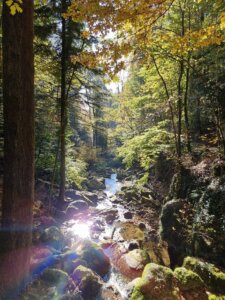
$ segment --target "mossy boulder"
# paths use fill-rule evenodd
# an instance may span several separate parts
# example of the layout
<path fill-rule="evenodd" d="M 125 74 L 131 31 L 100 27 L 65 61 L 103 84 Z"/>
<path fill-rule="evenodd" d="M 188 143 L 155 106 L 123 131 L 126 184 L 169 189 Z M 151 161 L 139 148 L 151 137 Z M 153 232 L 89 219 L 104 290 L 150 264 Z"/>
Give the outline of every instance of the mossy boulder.
<path fill-rule="evenodd" d="M 178 285 L 184 299 L 189 300 L 200 300 L 198 299 L 204 300 L 208 300 L 208 296 L 206 292 L 205 286 L 203 281 L 198 274 L 195 273 L 182 267 L 180 267 L 175 269 L 174 274 L 175 278 L 177 279 Z"/>
<path fill-rule="evenodd" d="M 75 282 L 81 291 L 84 298 L 84 299 L 88 300 L 95 299 L 95 298 L 98 294 L 103 283 L 99 276 L 90 269 L 80 265 L 75 270 L 72 275 L 72 277 Z"/>
<path fill-rule="evenodd" d="M 144 239 L 144 232 L 135 224 L 131 222 L 123 222 L 118 225 L 118 227 L 120 234 L 124 240 L 129 241 L 134 240 L 143 241 Z"/>
<path fill-rule="evenodd" d="M 144 242 L 143 245 L 144 248 L 147 252 L 149 256 L 151 262 L 154 263 L 166 266 L 167 267 L 169 267 L 171 262 L 170 261 L 170 257 L 168 251 L 168 246 L 166 242 L 164 241 L 157 242 L 151 241 L 146 241 L 148 242 Z"/>
<path fill-rule="evenodd" d="M 175 269 L 174 274 L 178 282 L 179 288 L 184 291 L 189 291 L 195 289 L 204 289 L 204 283 L 203 281 L 198 274 L 194 273 L 194 272 L 183 267 L 179 267 Z"/>
<path fill-rule="evenodd" d="M 191 247 L 191 235 L 192 233 L 190 229 L 193 223 L 193 218 L 192 205 L 186 201 L 181 199 L 175 199 L 168 202 L 163 206 L 161 215 L 160 220 L 161 224 L 160 225 L 160 234 L 162 239 L 168 243 L 172 265 L 181 264 L 185 256 L 189 255 Z"/>
<path fill-rule="evenodd" d="M 79 252 L 80 258 L 87 262 L 88 267 L 93 270 L 98 274 L 102 276 L 106 275 L 109 271 L 111 266 L 110 267 L 110 262 L 109 258 L 105 255 L 102 249 L 97 244 L 87 240 L 86 241 L 82 241 L 82 243 L 79 247 Z"/>
<path fill-rule="evenodd" d="M 136 283 L 131 296 L 131 300 L 180 300 L 181 298 L 178 287 L 176 285 L 176 280 L 172 270 L 166 267 L 161 266 L 153 263 L 148 263 L 145 267 L 141 277 Z"/>
<path fill-rule="evenodd" d="M 105 188 L 105 184 L 101 181 L 103 181 L 102 178 L 90 177 L 92 178 L 88 178 L 85 182 L 86 188 L 87 186 L 88 191 L 93 192 L 91 191 L 104 190 Z"/>
<path fill-rule="evenodd" d="M 46 269 L 41 276 L 41 279 L 45 282 L 51 286 L 56 286 L 58 290 L 63 290 L 66 286 L 68 284 L 69 278 L 68 274 L 65 272 L 59 269 L 51 268 L 47 269 Z"/>
<path fill-rule="evenodd" d="M 225 273 L 224 273 L 217 268 L 212 264 L 205 262 L 193 257 L 186 257 L 184 260 L 183 267 L 184 267 L 189 270 L 191 270 L 199 275 L 206 285 L 208 290 L 212 291 L 211 292 L 225 295 Z"/>
<path fill-rule="evenodd" d="M 45 229 L 42 235 L 41 236 L 41 241 L 50 246 L 58 250 L 60 250 L 64 247 L 65 243 L 64 237 L 60 229 L 56 226 L 52 226 L 50 227 Z"/>

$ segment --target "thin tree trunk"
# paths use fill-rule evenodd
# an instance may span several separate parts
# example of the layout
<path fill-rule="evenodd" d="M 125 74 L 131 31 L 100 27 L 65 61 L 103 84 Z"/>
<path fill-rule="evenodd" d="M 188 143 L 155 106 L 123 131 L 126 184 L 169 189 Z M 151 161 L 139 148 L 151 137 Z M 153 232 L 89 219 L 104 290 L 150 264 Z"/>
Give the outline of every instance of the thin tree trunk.
<path fill-rule="evenodd" d="M 190 154 L 191 152 L 191 143 L 190 128 L 189 124 L 188 107 L 188 103 L 189 89 L 190 71 L 190 65 L 191 55 L 189 50 L 188 55 L 186 71 L 186 82 L 185 86 L 184 103 L 184 115 L 186 131 L 186 137 L 187 149 Z M 191 19 L 190 6 L 188 8 L 188 29 L 190 33 L 191 27 Z M 189 40 L 189 45 L 190 43 L 190 38 Z M 191 5 L 189 3 L 187 4 Z"/>
<path fill-rule="evenodd" d="M 157 72 L 163 84 L 167 98 L 169 108 L 171 116 L 171 121 L 173 130 L 175 145 L 177 154 L 178 156 L 178 144 L 176 128 L 174 118 L 174 114 L 172 105 L 170 101 L 170 97 L 166 82 L 160 71 L 155 59 L 154 55 L 152 55 L 153 62 L 155 66 Z"/>
<path fill-rule="evenodd" d="M 34 86 L 33 32 L 33 1 L 27 0 L 23 0 L 23 13 L 19 13 L 14 16 L 10 15 L 8 6 L 3 1 L 3 92 L 4 114 L 4 177 L 3 194 L 2 217 L 2 228 L 0 238 L 0 299 L 16 299 L 16 295 L 26 282 L 29 271 L 32 224 L 32 211 L 34 192 L 34 102 L 33 98 Z"/>
<path fill-rule="evenodd" d="M 190 57 L 188 60 L 188 65 L 186 71 L 186 83 L 185 87 L 184 102 L 184 115 L 186 131 L 186 135 L 187 149 L 190 154 L 191 152 L 191 146 L 190 129 L 189 123 L 188 108 L 188 98 L 189 86 L 190 70 L 189 65 Z"/>
<path fill-rule="evenodd" d="M 182 56 L 181 59 L 179 66 L 179 72 L 177 88 L 177 104 L 178 118 L 177 127 L 178 145 L 178 157 L 180 158 L 182 153 L 181 148 L 181 143 L 182 125 L 182 109 L 183 103 L 182 99 L 183 95 L 182 82 L 184 71 L 184 60 Z M 184 23 L 185 13 L 182 7 L 180 5 L 181 13 L 181 37 L 183 37 L 185 33 L 185 25 Z"/>
<path fill-rule="evenodd" d="M 66 176 L 66 138 L 67 116 L 67 109 L 66 88 L 66 35 L 66 21 L 64 17 L 62 16 L 62 40 L 61 61 L 61 120 L 60 141 L 61 148 L 60 155 L 60 186 L 59 201 L 62 205 L 64 201 Z M 65 0 L 62 0 L 62 13 L 65 12 L 66 6 Z"/>

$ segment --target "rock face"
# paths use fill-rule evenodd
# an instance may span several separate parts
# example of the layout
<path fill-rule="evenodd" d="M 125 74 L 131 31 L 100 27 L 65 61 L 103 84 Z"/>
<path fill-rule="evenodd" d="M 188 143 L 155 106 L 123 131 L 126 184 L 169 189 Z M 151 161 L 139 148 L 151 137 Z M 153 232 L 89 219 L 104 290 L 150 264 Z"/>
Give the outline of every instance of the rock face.
<path fill-rule="evenodd" d="M 152 300 L 150 299 L 159 300 L 163 300 L 161 299 L 168 300 L 181 300 L 181 298 L 178 287 L 176 285 L 176 281 L 173 274 L 172 270 L 166 267 L 165 267 L 152 263 L 146 265 L 141 278 L 137 281 L 134 288 L 131 296 L 131 300 Z"/>
<path fill-rule="evenodd" d="M 214 293 L 225 294 L 225 273 L 222 272 L 212 264 L 205 262 L 199 260 L 199 259 L 191 257 L 186 257 L 184 261 L 183 266 L 187 269 L 192 271 L 198 274 L 200 277 L 205 283 L 207 287 L 210 291 Z"/>
<path fill-rule="evenodd" d="M 195 256 L 201 257 L 207 260 L 215 262 L 219 265 L 225 266 L 225 233 L 224 229 L 225 209 L 225 175 L 224 177 L 213 179 L 208 186 L 195 206 L 194 215 L 196 222 L 195 226 L 196 232 L 194 243 Z"/>
<path fill-rule="evenodd" d="M 168 195 L 164 200 L 168 202 L 162 207 L 161 222 L 161 238 L 168 242 L 171 257 L 173 264 L 181 264 L 183 257 L 190 255 L 199 257 L 225 267 L 225 237 L 224 230 L 225 208 L 225 161 L 217 158 L 211 154 L 204 157 L 198 164 L 185 167 L 180 165 L 179 171 L 175 174 L 171 183 Z"/>
<path fill-rule="evenodd" d="M 162 239 L 168 243 L 171 257 L 172 261 L 175 260 L 175 263 L 181 264 L 184 257 L 188 254 L 186 251 L 191 248 L 190 242 L 192 239 L 191 235 L 192 231 L 190 229 L 193 223 L 192 205 L 184 200 L 178 199 L 176 200 L 172 200 L 166 203 L 163 207 L 161 215 L 161 232 L 160 232 Z"/>
<path fill-rule="evenodd" d="M 160 207 L 160 203 L 153 191 L 145 187 L 141 186 L 132 186 L 128 185 L 130 186 L 124 186 L 122 187 L 120 192 L 117 193 L 118 196 L 122 199 L 123 199 L 124 203 L 133 203 L 133 204 L 137 203 L 141 204 L 145 204 L 152 207 L 156 209 Z"/>

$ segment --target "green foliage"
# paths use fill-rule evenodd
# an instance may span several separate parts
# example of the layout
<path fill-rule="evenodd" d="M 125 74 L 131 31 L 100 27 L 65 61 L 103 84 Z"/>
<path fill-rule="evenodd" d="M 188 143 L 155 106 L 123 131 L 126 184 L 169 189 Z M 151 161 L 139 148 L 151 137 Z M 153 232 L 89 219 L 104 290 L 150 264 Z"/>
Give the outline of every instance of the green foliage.
<path fill-rule="evenodd" d="M 171 134 L 166 130 L 165 126 L 165 122 L 161 122 L 156 126 L 154 126 L 148 129 L 143 133 L 125 141 L 123 145 L 118 148 L 117 152 L 118 156 L 122 158 L 124 163 L 129 167 L 138 162 L 145 170 L 148 170 L 151 163 L 153 163 L 161 152 L 166 152 L 172 147 L 170 146 L 171 140 Z"/>
<path fill-rule="evenodd" d="M 66 179 L 68 184 L 76 188 L 82 188 L 82 184 L 85 179 L 86 179 L 87 175 L 86 171 L 87 167 L 87 165 L 84 161 L 80 160 L 76 160 L 74 161 L 68 158 L 67 157 L 66 164 Z"/>

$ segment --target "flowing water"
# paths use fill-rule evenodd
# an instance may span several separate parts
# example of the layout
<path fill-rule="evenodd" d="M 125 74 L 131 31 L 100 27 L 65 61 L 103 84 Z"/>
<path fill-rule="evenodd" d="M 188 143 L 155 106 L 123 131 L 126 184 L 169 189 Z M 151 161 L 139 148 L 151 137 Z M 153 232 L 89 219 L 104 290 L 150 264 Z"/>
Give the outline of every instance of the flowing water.
<path fill-rule="evenodd" d="M 105 238 L 110 239 L 114 228 L 121 220 L 124 221 L 124 212 L 126 211 L 121 204 L 114 204 L 112 200 L 116 193 L 121 190 L 122 185 L 117 179 L 117 174 L 112 174 L 110 177 L 105 179 L 105 185 L 106 187 L 104 191 L 105 196 L 103 200 L 99 201 L 95 209 L 99 213 L 111 211 L 117 211 L 117 218 L 112 225 L 108 224 L 104 224 L 104 229 L 100 235 L 96 238 L 93 237 L 93 233 L 92 229 L 93 223 L 97 220 L 101 218 L 100 216 L 94 217 L 90 216 L 82 215 L 78 218 L 69 220 L 64 225 L 64 232 L 66 231 L 71 236 L 71 240 L 72 244 L 76 242 L 77 239 L 89 239 L 97 243 L 105 240 Z M 112 264 L 112 267 L 109 276 L 105 280 L 107 284 L 112 286 L 116 288 L 120 295 L 120 299 L 127 300 L 126 285 L 131 280 L 127 279 L 116 270 Z M 97 298 L 96 300 L 101 300 L 101 298 Z M 106 254 L 108 254 L 106 249 Z"/>

